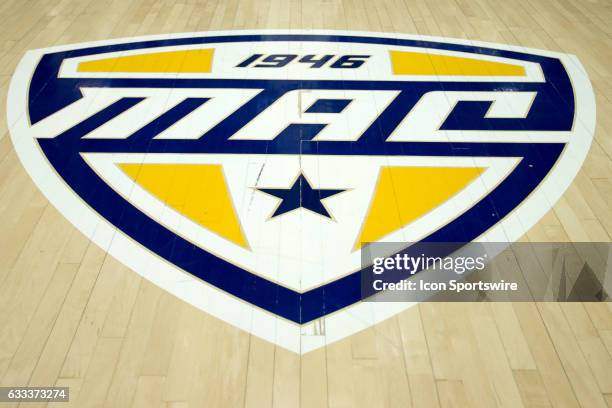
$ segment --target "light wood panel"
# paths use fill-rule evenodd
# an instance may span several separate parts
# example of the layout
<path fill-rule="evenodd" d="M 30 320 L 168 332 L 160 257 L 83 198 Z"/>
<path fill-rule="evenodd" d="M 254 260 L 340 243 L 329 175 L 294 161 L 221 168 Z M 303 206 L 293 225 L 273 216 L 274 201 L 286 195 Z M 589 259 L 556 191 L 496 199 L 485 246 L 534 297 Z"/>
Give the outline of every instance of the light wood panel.
<path fill-rule="evenodd" d="M 82 236 L 40 194 L 19 163 L 8 137 L 6 115 L 0 115 L 0 377 L 1 385 L 70 385 L 73 401 L 55 406 L 92 407 L 340 407 L 537 407 L 612 407 L 612 312 L 609 304 L 423 304 L 357 335 L 301 357 L 264 342 L 188 306 L 128 270 Z M 593 146 L 581 172 L 563 198 L 523 239 L 535 241 L 610 241 L 612 230 L 612 30 L 612 5 L 609 1 L 521 0 L 319 0 L 219 0 L 203 1 L 6 0 L 0 6 L 0 110 L 5 111 L 8 82 L 18 60 L 27 49 L 70 43 L 148 34 L 246 28 L 321 28 L 366 30 L 442 36 L 507 43 L 577 54 L 590 74 L 597 97 L 597 129 Z"/>

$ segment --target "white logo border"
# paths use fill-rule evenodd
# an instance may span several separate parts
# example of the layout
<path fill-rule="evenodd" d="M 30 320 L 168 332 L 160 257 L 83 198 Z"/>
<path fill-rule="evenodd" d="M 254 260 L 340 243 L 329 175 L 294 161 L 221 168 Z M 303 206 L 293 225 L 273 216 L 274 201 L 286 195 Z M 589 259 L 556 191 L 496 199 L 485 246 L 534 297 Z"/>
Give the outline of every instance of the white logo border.
<path fill-rule="evenodd" d="M 389 303 L 361 302 L 301 326 L 274 315 L 220 290 L 185 272 L 156 255 L 104 219 L 67 186 L 48 161 L 29 132 L 30 125 L 26 111 L 29 85 L 35 67 L 44 53 L 137 41 L 229 35 L 278 34 L 345 35 L 430 41 L 494 48 L 560 58 L 568 73 L 575 93 L 575 119 L 570 140 L 556 164 L 539 186 L 526 199 L 501 221 L 481 236 L 477 241 L 488 242 L 511 242 L 518 239 L 552 208 L 572 182 L 587 156 L 595 130 L 596 117 L 594 93 L 585 70 L 576 57 L 568 54 L 476 41 L 374 32 L 319 30 L 237 30 L 203 32 L 136 37 L 84 43 L 28 51 L 18 65 L 10 83 L 7 106 L 8 125 L 15 150 L 23 165 L 37 186 L 54 206 L 87 237 L 118 260 L 159 287 L 198 308 L 245 331 L 296 353 L 305 353 L 344 338 L 384 320 L 410 307 L 413 303 Z"/>

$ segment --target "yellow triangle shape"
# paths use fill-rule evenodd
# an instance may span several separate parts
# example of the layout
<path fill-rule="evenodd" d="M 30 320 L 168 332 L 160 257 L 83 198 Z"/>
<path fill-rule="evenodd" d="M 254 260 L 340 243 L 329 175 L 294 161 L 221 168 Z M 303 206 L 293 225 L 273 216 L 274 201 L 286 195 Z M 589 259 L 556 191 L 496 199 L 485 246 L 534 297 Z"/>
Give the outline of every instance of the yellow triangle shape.
<path fill-rule="evenodd" d="M 214 49 L 197 49 L 193 50 L 183 50 L 140 54 L 107 58 L 81 62 L 78 66 L 78 72 L 115 72 L 146 73 L 206 73 L 211 72 Z"/>
<path fill-rule="evenodd" d="M 472 167 L 468 168 L 458 167 L 382 167 L 379 176 L 369 210 L 365 218 L 355 249 L 359 249 L 363 243 L 374 242 L 391 233 L 403 227 L 437 207 L 459 192 L 483 172 L 485 168 Z"/>
<path fill-rule="evenodd" d="M 119 168 L 144 189 L 176 211 L 193 221 L 226 239 L 238 245 L 248 249 L 248 244 L 243 232 L 225 181 L 222 166 L 217 164 L 189 164 L 124 163 L 118 164 Z"/>
<path fill-rule="evenodd" d="M 390 51 L 393 75 L 446 75 L 469 76 L 526 76 L 525 68 L 520 65 L 470 58 L 454 56 L 434 54 L 416 52 Z"/>

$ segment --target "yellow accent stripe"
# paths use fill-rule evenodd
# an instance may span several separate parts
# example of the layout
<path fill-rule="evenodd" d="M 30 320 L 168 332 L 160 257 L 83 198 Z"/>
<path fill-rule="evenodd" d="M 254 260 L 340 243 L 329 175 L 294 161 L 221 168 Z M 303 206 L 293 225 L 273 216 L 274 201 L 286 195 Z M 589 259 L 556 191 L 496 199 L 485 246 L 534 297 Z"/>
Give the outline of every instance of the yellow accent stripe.
<path fill-rule="evenodd" d="M 354 249 L 359 249 L 363 243 L 374 242 L 420 218 L 443 203 L 463 189 L 486 169 L 485 168 L 437 167 L 382 167 L 379 176 L 369 211 L 366 217 L 358 240 Z"/>
<path fill-rule="evenodd" d="M 390 55 L 393 74 L 398 75 L 446 75 L 469 76 L 526 76 L 525 68 L 520 65 L 462 57 L 414 52 L 394 51 L 390 51 Z"/>
<path fill-rule="evenodd" d="M 118 165 L 129 177 L 158 199 L 186 217 L 226 239 L 240 246 L 249 249 L 248 244 L 243 232 L 225 181 L 222 166 L 217 164 L 152 164 L 124 163 Z"/>
<path fill-rule="evenodd" d="M 211 72 L 214 49 L 196 49 L 194 50 L 185 50 L 150 53 L 116 57 L 82 62 L 78 64 L 78 72 L 109 72 L 150 73 L 206 73 Z"/>

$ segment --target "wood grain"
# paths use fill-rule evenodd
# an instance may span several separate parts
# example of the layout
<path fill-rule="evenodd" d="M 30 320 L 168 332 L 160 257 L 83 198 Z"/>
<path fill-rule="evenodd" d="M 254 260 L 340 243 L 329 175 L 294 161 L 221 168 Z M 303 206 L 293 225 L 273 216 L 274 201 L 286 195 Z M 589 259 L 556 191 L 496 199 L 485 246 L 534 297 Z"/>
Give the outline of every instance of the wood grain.
<path fill-rule="evenodd" d="M 22 168 L 9 141 L 6 115 L 0 115 L 0 384 L 70 386 L 72 403 L 51 406 L 98 407 L 409 407 L 599 407 L 612 406 L 612 310 L 609 304 L 422 304 L 365 331 L 301 357 L 246 334 L 178 300 L 127 269 L 81 235 L 44 199 Z M 597 100 L 597 128 L 594 143 L 581 172 L 561 200 L 523 239 L 535 241 L 610 241 L 612 230 L 612 70 L 612 5 L 609 1 L 521 0 L 289 0 L 133 1 L 111 0 L 7 0 L 0 3 L 0 110 L 5 110 L 8 81 L 25 50 L 55 45 L 149 34 L 247 28 L 322 28 L 398 32 L 500 42 L 577 54 L 593 82 Z"/>

